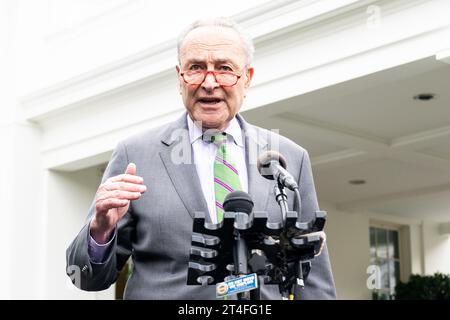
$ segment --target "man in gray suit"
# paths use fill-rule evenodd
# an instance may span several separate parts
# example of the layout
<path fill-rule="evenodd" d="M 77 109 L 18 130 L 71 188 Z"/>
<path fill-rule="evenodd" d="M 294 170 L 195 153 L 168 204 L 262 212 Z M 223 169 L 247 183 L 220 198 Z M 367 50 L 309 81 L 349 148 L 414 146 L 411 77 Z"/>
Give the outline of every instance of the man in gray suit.
<path fill-rule="evenodd" d="M 254 211 L 265 211 L 271 214 L 269 219 L 279 219 L 279 208 L 272 194 L 274 182 L 261 177 L 256 166 L 256 157 L 275 146 L 286 159 L 290 170 L 300 187 L 303 220 L 310 221 L 318 207 L 308 152 L 286 138 L 249 124 L 238 114 L 255 71 L 251 65 L 253 49 L 252 43 L 234 22 L 227 19 L 217 19 L 210 21 L 199 21 L 193 24 L 180 36 L 178 46 L 179 64 L 176 68 L 178 76 L 180 93 L 187 112 L 176 121 L 161 128 L 153 129 L 120 142 L 114 151 L 96 195 L 85 225 L 67 250 L 67 265 L 80 267 L 82 277 L 77 285 L 82 289 L 92 291 L 104 290 L 114 283 L 130 255 L 133 261 L 133 270 L 126 286 L 125 299 L 215 299 L 215 286 L 186 286 L 193 217 L 196 212 L 204 212 L 208 221 L 215 223 L 220 221 L 224 191 L 239 189 L 249 193 L 255 202 Z M 320 254 L 312 262 L 312 268 L 301 296 L 304 299 L 335 299 L 335 291 L 326 244 Z M 235 182 L 226 182 L 216 177 L 216 161 L 221 147 L 203 139 L 210 130 L 222 133 L 225 139 L 228 169 L 234 176 Z M 281 299 L 277 286 L 261 285 L 261 298 L 266 299 Z M 288 191 L 289 207 L 294 208 L 294 195 Z"/>

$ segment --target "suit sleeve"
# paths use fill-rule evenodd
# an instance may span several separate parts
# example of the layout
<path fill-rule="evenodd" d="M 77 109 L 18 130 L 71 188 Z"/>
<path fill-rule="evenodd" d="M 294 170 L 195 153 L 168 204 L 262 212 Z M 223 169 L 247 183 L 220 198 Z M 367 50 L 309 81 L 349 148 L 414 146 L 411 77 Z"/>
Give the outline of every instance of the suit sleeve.
<path fill-rule="evenodd" d="M 305 282 L 305 289 L 298 293 L 301 300 L 312 299 L 336 299 L 336 295 L 335 286 L 332 274 L 327 247 L 325 243 L 324 248 L 319 256 L 314 258 L 311 262 L 311 270 Z M 300 190 L 302 214 L 302 221 L 311 221 L 314 217 L 315 211 L 319 210 L 313 177 L 310 159 L 307 151 L 303 149 L 303 154 L 298 183 Z"/>
<path fill-rule="evenodd" d="M 91 206 L 84 226 L 76 237 L 72 242 L 66 251 L 67 273 L 72 279 L 73 284 L 82 290 L 91 291 L 98 291 L 107 289 L 116 281 L 123 267 L 131 254 L 132 246 L 132 239 L 134 232 L 134 222 L 132 218 L 131 205 L 129 210 L 125 215 L 118 223 L 117 228 L 117 232 L 107 254 L 104 258 L 104 263 L 100 264 L 92 263 L 88 253 L 89 224 L 95 212 L 95 199 Z M 123 173 L 127 167 L 128 159 L 125 145 L 119 144 L 115 150 L 102 178 L 102 184 L 109 178 Z M 74 277 L 74 272 L 80 272 L 80 277 Z"/>

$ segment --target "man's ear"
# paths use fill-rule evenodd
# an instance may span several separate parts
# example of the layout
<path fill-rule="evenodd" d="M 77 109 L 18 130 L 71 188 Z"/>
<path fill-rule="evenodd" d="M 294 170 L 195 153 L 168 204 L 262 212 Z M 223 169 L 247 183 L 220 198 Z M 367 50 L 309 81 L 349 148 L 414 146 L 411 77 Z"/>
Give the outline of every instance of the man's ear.
<path fill-rule="evenodd" d="M 250 68 L 247 68 L 246 77 L 246 79 L 245 86 L 247 90 L 250 86 L 253 76 L 254 72 L 254 68 L 252 67 L 248 67 Z"/>
<path fill-rule="evenodd" d="M 249 67 L 248 69 L 247 67 L 246 77 L 244 87 L 245 85 L 245 91 L 247 92 L 249 88 L 250 87 L 254 72 L 254 68 L 253 67 Z"/>

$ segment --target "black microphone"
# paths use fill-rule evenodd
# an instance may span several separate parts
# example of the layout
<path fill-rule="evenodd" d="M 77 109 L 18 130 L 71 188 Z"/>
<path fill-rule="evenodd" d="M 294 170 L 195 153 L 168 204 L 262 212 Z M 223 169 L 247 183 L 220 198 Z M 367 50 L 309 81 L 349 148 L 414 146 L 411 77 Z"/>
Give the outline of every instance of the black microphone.
<path fill-rule="evenodd" d="M 244 212 L 250 214 L 252 211 L 254 204 L 250 195 L 243 191 L 235 191 L 228 194 L 225 198 L 223 203 L 223 207 L 225 212 Z"/>
<path fill-rule="evenodd" d="M 271 150 L 262 154 L 258 159 L 257 164 L 258 170 L 262 176 L 266 178 L 271 180 L 275 180 L 282 185 L 293 191 L 299 188 L 295 180 L 291 174 L 286 170 L 287 166 L 285 158 L 279 153 L 275 151 Z"/>
<path fill-rule="evenodd" d="M 252 211 L 254 204 L 251 197 L 248 193 L 241 191 L 235 191 L 228 194 L 225 198 L 223 203 L 223 207 L 225 212 L 234 212 L 234 228 L 237 230 L 246 230 L 252 227 L 253 223 L 253 216 Z"/>
<path fill-rule="evenodd" d="M 254 204 L 249 194 L 242 191 L 235 191 L 228 194 L 224 199 L 223 206 L 225 212 L 233 212 L 235 220 L 234 223 L 235 233 L 233 250 L 234 266 L 234 271 L 237 276 L 247 275 L 249 273 L 248 262 L 248 249 L 246 241 L 241 235 L 240 230 L 246 230 L 252 227 L 253 221 L 253 216 L 252 211 Z M 250 292 L 243 292 L 238 294 L 238 300 L 250 300 Z"/>

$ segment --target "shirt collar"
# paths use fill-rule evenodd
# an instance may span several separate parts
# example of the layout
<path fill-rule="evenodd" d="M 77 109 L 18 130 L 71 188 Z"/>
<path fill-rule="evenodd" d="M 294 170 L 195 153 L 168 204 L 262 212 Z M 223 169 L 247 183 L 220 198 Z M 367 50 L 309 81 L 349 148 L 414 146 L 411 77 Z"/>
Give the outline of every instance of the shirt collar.
<path fill-rule="evenodd" d="M 242 131 L 240 124 L 235 116 L 230 122 L 228 127 L 225 129 L 225 133 L 233 137 L 234 141 L 238 146 L 242 147 L 244 146 L 243 142 Z M 187 115 L 187 119 L 190 141 L 191 144 L 195 142 L 197 139 L 201 139 L 203 133 L 202 129 L 193 122 L 188 113 Z"/>

